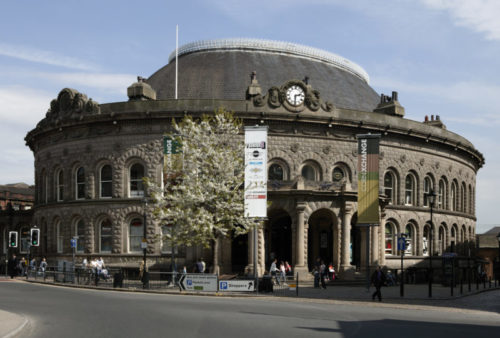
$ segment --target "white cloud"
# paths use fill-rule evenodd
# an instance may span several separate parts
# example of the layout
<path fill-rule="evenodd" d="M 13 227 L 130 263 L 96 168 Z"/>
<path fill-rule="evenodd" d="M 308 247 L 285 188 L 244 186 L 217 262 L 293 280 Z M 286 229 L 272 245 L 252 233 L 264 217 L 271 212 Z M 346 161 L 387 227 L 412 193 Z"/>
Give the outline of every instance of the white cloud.
<path fill-rule="evenodd" d="M 44 117 L 47 110 L 49 108 L 50 102 L 55 96 L 44 91 L 22 86 L 10 86 L 8 87 L 0 87 L 0 102 L 3 102 L 0 106 L 0 118 L 2 121 L 2 128 L 1 132 L 5 133 L 6 126 L 21 126 L 25 128 L 31 128 L 35 127 L 36 123 Z"/>
<path fill-rule="evenodd" d="M 486 38 L 490 40 L 500 40 L 500 22 L 499 18 L 500 10 L 500 1 L 496 0 L 420 0 L 428 7 L 437 10 L 444 10 L 449 12 L 454 20 L 456 25 L 463 26 L 478 32 L 485 34 Z"/>
<path fill-rule="evenodd" d="M 83 60 L 58 54 L 50 51 L 42 50 L 30 47 L 17 45 L 11 45 L 3 43 L 0 43 L 0 55 L 11 57 L 27 61 L 62 67 L 66 68 L 84 70 L 93 70 L 97 69 L 97 66 L 93 64 Z"/>

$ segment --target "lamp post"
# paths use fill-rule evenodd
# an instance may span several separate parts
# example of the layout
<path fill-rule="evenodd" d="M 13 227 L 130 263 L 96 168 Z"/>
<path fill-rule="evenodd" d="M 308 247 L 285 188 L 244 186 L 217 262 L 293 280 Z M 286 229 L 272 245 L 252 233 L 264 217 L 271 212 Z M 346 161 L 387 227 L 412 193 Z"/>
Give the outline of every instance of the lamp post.
<path fill-rule="evenodd" d="M 147 251 L 147 211 L 148 201 L 146 195 L 143 200 L 144 209 L 143 210 L 143 238 L 141 244 L 141 245 L 143 249 L 143 288 L 146 288 L 148 284 L 148 279 L 149 277 L 147 273 L 146 257 Z"/>
<path fill-rule="evenodd" d="M 496 279 L 498 280 L 500 277 L 500 232 L 499 232 L 496 237 L 498 241 L 498 255 L 497 259 L 498 263 L 497 268 L 497 274 Z"/>
<path fill-rule="evenodd" d="M 432 285 L 433 277 L 432 258 L 432 254 L 433 246 L 432 248 L 433 240 L 432 236 L 433 224 L 433 209 L 435 201 L 436 195 L 435 191 L 431 190 L 429 193 L 425 194 L 429 203 L 430 209 L 430 218 L 429 239 L 429 285 L 428 296 L 432 298 Z"/>

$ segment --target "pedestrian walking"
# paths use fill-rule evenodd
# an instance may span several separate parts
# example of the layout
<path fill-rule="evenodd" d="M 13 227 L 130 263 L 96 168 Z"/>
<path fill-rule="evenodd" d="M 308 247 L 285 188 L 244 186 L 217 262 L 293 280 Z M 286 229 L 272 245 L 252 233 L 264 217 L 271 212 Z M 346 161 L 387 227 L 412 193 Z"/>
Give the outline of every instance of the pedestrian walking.
<path fill-rule="evenodd" d="M 372 284 L 375 286 L 376 290 L 372 295 L 372 300 L 374 300 L 377 295 L 380 302 L 382 301 L 381 287 L 385 284 L 386 280 L 386 277 L 382 270 L 380 266 L 378 266 L 375 272 L 372 274 L 371 279 Z"/>
<path fill-rule="evenodd" d="M 321 286 L 324 289 L 326 289 L 326 279 L 328 278 L 327 275 L 328 275 L 326 266 L 324 262 L 325 261 L 321 261 L 319 273 L 320 276 Z"/>
<path fill-rule="evenodd" d="M 12 258 L 9 258 L 7 266 L 8 270 L 8 273 L 12 280 L 16 275 L 17 277 L 18 265 L 19 264 L 18 262 L 15 254 L 14 254 L 10 257 Z"/>
<path fill-rule="evenodd" d="M 40 261 L 39 269 L 40 273 L 44 276 L 45 276 L 45 272 L 47 267 L 47 262 L 45 257 L 43 257 L 41 263 Z"/>
<path fill-rule="evenodd" d="M 287 282 L 286 281 L 286 273 L 285 264 L 282 260 L 280 263 L 279 273 L 280 271 L 280 281 L 283 283 Z"/>
<path fill-rule="evenodd" d="M 276 285 L 277 283 L 279 286 L 279 281 L 277 277 L 277 270 L 278 272 L 277 264 L 277 260 L 276 257 L 272 262 L 269 271 L 271 275 L 271 279 L 275 278 L 274 279 Z"/>

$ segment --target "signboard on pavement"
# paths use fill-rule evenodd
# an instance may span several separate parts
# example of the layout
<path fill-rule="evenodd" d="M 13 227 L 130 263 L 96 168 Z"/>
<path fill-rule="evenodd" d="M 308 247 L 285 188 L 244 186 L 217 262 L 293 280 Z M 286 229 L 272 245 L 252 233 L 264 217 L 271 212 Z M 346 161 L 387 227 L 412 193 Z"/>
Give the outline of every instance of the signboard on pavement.
<path fill-rule="evenodd" d="M 218 278 L 217 275 L 203 274 L 186 274 L 181 277 L 180 281 L 180 285 L 182 290 L 191 291 L 208 291 L 208 292 L 212 291 L 217 292 L 217 282 Z"/>
<path fill-rule="evenodd" d="M 255 284 L 254 280 L 220 280 L 219 283 L 219 291 L 224 292 L 229 291 L 233 292 L 236 291 L 253 292 L 255 289 Z"/>
<path fill-rule="evenodd" d="M 71 248 L 76 248 L 77 244 L 77 240 L 73 238 L 73 239 L 70 240 L 71 246 Z"/>

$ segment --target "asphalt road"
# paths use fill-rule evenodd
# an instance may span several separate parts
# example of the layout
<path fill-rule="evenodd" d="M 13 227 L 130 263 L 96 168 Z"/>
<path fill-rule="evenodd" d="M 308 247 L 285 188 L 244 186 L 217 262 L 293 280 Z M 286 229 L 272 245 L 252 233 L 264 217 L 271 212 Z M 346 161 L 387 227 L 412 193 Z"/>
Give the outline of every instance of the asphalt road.
<path fill-rule="evenodd" d="M 380 303 L 355 303 L 296 299 L 212 297 L 134 293 L 65 288 L 19 282 L 1 282 L 0 287 L 0 309 L 20 314 L 28 318 L 29 323 L 17 337 L 205 337 L 328 337 L 473 337 L 499 336 L 500 328 L 500 315 L 496 313 L 447 308 L 414 307 Z M 500 303 L 500 291 L 493 291 L 488 298 L 492 303 Z"/>

